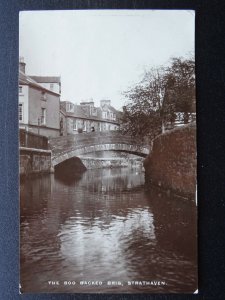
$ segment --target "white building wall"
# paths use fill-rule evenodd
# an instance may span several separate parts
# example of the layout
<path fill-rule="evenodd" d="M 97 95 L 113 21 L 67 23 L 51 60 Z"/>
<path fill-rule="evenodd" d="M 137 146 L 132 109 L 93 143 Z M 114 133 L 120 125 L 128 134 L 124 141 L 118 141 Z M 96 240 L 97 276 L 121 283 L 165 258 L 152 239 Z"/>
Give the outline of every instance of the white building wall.
<path fill-rule="evenodd" d="M 29 115 L 28 111 L 29 107 L 28 94 L 28 86 L 26 85 L 20 85 L 18 86 L 22 87 L 22 91 L 21 94 L 19 90 L 19 104 L 22 104 L 23 106 L 23 120 L 18 123 L 27 124 L 28 124 L 29 119 L 28 116 Z"/>
<path fill-rule="evenodd" d="M 49 83 L 38 83 L 45 88 L 54 92 L 60 94 L 60 87 L 58 83 L 51 83 L 53 84 Z"/>

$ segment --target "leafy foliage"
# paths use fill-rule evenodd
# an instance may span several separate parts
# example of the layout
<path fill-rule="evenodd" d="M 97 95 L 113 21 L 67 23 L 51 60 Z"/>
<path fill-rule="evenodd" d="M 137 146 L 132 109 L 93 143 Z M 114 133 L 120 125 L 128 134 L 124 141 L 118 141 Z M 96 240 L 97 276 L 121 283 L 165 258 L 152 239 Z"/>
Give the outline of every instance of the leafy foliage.
<path fill-rule="evenodd" d="M 173 58 L 171 67 L 167 71 L 165 75 L 165 83 L 166 81 L 165 91 L 164 104 L 165 110 L 170 106 L 172 106 L 172 112 L 178 111 L 180 112 L 184 112 L 184 123 L 188 123 L 188 114 L 195 111 L 195 65 L 193 60 L 183 60 L 179 58 Z"/>
<path fill-rule="evenodd" d="M 194 61 L 190 59 L 173 58 L 169 67 L 165 68 L 152 69 L 145 73 L 142 81 L 123 93 L 127 101 L 126 105 L 123 107 L 122 128 L 123 132 L 128 133 L 141 139 L 146 138 L 147 137 L 150 141 L 163 130 L 165 124 L 174 123 L 176 115 L 175 112 L 183 112 L 184 120 L 183 120 L 186 124 L 190 113 L 194 112 L 195 108 L 195 68 Z"/>

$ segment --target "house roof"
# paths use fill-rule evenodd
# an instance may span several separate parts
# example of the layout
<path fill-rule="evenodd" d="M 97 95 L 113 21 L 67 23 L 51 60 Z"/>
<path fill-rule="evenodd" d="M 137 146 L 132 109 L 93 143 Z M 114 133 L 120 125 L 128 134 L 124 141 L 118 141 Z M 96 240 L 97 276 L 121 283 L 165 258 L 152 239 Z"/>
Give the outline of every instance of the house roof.
<path fill-rule="evenodd" d="M 61 95 L 48 89 L 43 87 L 43 86 L 38 83 L 32 78 L 24 73 L 20 70 L 19 71 L 19 84 L 24 85 L 28 85 L 41 90 L 55 95 Z"/>
<path fill-rule="evenodd" d="M 109 104 L 109 108 L 113 113 L 117 114 L 115 113 L 119 113 L 118 112 L 115 108 L 110 105 Z"/>
<path fill-rule="evenodd" d="M 113 106 L 106 104 L 105 104 L 101 106 L 101 110 L 104 111 L 111 111 L 116 114 L 118 113 L 118 109 L 117 111 Z"/>
<path fill-rule="evenodd" d="M 97 111 L 97 115 L 90 114 L 90 106 L 86 105 L 79 105 L 72 103 L 73 104 L 74 110 L 74 112 L 66 112 L 66 116 L 76 118 L 93 120 L 94 121 L 98 121 L 116 124 L 118 124 L 118 120 L 111 120 L 103 118 L 102 117 L 102 109 L 99 107 L 95 107 Z M 114 108 L 110 106 L 110 109 L 117 114 L 118 117 L 120 114 L 121 113 Z M 65 107 L 66 103 L 70 103 L 72 102 L 66 101 L 61 101 L 61 107 L 64 107 L 65 110 Z"/>
<path fill-rule="evenodd" d="M 40 83 L 61 83 L 61 77 L 59 76 L 35 76 L 31 75 L 33 76 L 29 76 L 37 82 Z"/>
<path fill-rule="evenodd" d="M 65 117 L 67 114 L 65 108 L 61 105 L 60 106 L 60 113 L 64 115 Z"/>
<path fill-rule="evenodd" d="M 82 118 L 88 118 L 90 115 L 89 111 L 89 107 L 82 106 L 78 105 L 76 105 L 74 106 L 75 110 L 74 115 L 75 113 L 77 117 L 78 116 Z"/>
<path fill-rule="evenodd" d="M 67 112 L 67 116 L 75 117 L 80 118 L 89 118 L 89 114 L 87 110 L 88 109 L 84 109 L 86 108 L 79 105 L 74 104 L 74 112 Z"/>
<path fill-rule="evenodd" d="M 101 109 L 99 108 L 97 108 L 97 116 L 90 115 L 89 110 L 85 110 L 84 107 L 83 107 L 79 105 L 74 105 L 75 109 L 75 111 L 73 112 L 68 112 L 67 111 L 66 116 L 70 117 L 83 119 L 87 119 L 95 121 L 99 121 L 104 122 L 117 124 L 119 122 L 114 120 L 109 120 L 102 118 L 101 113 Z"/>

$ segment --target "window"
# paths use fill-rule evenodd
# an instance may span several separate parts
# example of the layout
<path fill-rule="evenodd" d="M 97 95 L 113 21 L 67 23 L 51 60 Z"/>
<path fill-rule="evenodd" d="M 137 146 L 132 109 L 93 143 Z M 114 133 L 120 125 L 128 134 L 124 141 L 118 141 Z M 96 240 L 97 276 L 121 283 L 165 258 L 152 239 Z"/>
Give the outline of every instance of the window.
<path fill-rule="evenodd" d="M 93 107 L 91 107 L 91 115 L 96 116 L 97 116 L 97 108 Z"/>
<path fill-rule="evenodd" d="M 19 121 L 22 122 L 23 120 L 23 104 L 21 103 L 19 103 L 19 107 L 18 111 L 19 115 Z"/>
<path fill-rule="evenodd" d="M 50 83 L 50 89 L 52 92 L 54 88 L 54 84 L 52 83 Z"/>
<path fill-rule="evenodd" d="M 87 124 L 85 120 L 83 120 L 83 131 L 86 131 L 87 127 Z"/>
<path fill-rule="evenodd" d="M 45 100 L 47 100 L 47 96 L 45 92 L 42 92 L 41 100 L 47 101 Z"/>
<path fill-rule="evenodd" d="M 46 108 L 41 108 L 41 124 L 44 125 L 46 124 Z"/>
<path fill-rule="evenodd" d="M 73 129 L 74 131 L 77 130 L 77 122 L 75 118 L 73 121 Z"/>
<path fill-rule="evenodd" d="M 23 90 L 22 91 L 22 86 L 19 86 L 19 94 L 22 94 Z"/>
<path fill-rule="evenodd" d="M 67 112 L 74 112 L 74 105 L 71 103 L 67 103 Z"/>

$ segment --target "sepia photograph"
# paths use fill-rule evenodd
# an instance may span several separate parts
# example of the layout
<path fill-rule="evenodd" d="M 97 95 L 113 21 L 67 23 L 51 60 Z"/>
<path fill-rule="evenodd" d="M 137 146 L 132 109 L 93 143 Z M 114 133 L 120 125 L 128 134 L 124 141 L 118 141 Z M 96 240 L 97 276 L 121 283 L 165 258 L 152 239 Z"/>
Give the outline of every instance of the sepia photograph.
<path fill-rule="evenodd" d="M 19 17 L 18 97 L 20 202 L 20 293 L 189 293 L 198 294 L 197 223 L 196 85 L 195 80 L 195 10 L 94 10 L 71 10 L 21 11 Z"/>

